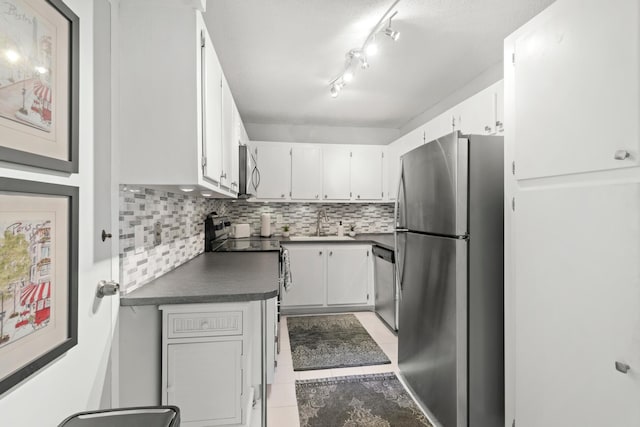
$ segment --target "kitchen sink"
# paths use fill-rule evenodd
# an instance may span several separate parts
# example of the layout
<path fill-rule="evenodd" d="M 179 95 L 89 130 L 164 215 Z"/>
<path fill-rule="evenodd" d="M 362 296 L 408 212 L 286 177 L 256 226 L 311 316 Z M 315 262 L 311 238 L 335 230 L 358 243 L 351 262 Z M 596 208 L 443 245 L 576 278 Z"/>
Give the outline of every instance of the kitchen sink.
<path fill-rule="evenodd" d="M 345 236 L 292 236 L 288 238 L 292 241 L 312 241 L 343 240 L 354 240 L 354 238 L 353 237 Z"/>

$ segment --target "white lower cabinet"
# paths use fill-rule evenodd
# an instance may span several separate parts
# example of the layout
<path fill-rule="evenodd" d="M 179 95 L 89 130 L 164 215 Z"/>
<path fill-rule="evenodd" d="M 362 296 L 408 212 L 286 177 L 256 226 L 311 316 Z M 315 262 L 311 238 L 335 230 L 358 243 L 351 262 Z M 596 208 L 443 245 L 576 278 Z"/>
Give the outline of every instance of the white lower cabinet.
<path fill-rule="evenodd" d="M 370 254 L 371 250 L 369 246 L 353 246 L 343 245 L 328 248 L 327 271 L 327 305 L 342 305 L 365 304 L 369 301 L 369 266 L 371 262 Z"/>
<path fill-rule="evenodd" d="M 290 256 L 292 279 L 292 284 L 290 290 L 284 290 L 282 296 L 282 308 L 301 308 L 306 307 L 318 309 L 333 306 L 365 306 L 371 304 L 370 297 L 372 293 L 373 279 L 373 265 L 370 245 L 356 245 L 349 243 L 328 245 L 320 244 L 297 244 L 284 246 L 289 250 Z"/>
<path fill-rule="evenodd" d="M 166 366 L 167 375 L 166 404 L 175 405 L 181 409 L 181 425 L 198 426 L 233 424 L 241 424 L 242 412 L 242 350 L 243 344 L 241 339 L 237 339 L 168 344 Z"/>
<path fill-rule="evenodd" d="M 224 303 L 222 304 L 193 304 L 160 306 L 162 313 L 162 404 L 179 406 L 181 413 L 181 425 L 195 427 L 230 425 L 242 425 L 246 420 L 246 410 L 250 396 L 250 378 L 246 373 L 251 359 L 247 354 L 252 344 L 252 336 L 246 325 L 250 324 L 250 303 Z"/>
<path fill-rule="evenodd" d="M 291 268 L 292 286 L 288 291 L 284 291 L 282 297 L 282 306 L 314 306 L 323 305 L 325 297 L 325 250 L 323 246 L 310 245 L 289 247 Z"/>

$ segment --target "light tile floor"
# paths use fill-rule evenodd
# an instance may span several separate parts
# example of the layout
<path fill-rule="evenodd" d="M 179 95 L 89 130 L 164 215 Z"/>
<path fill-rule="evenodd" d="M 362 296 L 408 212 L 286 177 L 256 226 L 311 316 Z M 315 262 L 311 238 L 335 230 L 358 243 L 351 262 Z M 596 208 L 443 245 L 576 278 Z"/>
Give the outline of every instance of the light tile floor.
<path fill-rule="evenodd" d="M 299 420 L 295 390 L 295 380 L 301 380 L 341 376 L 389 372 L 398 373 L 397 358 L 397 338 L 382 322 L 373 312 L 358 312 L 353 313 L 390 359 L 391 364 L 371 366 L 294 372 L 292 364 L 290 343 L 286 320 L 286 316 L 281 317 L 281 347 L 273 384 L 268 386 L 267 417 L 269 427 L 299 427 Z"/>

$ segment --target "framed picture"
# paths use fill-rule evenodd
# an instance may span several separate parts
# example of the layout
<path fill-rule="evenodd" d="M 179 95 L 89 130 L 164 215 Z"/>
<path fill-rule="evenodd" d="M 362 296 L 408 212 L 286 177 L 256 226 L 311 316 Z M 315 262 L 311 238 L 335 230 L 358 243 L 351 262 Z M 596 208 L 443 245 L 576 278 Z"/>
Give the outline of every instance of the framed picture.
<path fill-rule="evenodd" d="M 79 18 L 60 0 L 3 0 L 0 4 L 0 160 L 70 173 L 78 172 L 78 168 L 79 36 Z"/>
<path fill-rule="evenodd" d="M 0 394 L 7 390 L 45 366 L 77 344 L 78 258 L 78 188 L 66 186 L 5 178 L 0 178 Z"/>

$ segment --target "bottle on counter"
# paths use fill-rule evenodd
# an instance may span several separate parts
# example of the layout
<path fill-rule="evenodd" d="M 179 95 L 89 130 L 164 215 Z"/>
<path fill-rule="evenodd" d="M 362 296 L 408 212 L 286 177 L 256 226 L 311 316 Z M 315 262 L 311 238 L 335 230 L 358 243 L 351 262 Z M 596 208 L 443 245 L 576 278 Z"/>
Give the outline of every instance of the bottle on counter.
<path fill-rule="evenodd" d="M 337 236 L 340 237 L 344 236 L 344 227 L 342 223 L 342 221 L 340 221 L 337 230 Z"/>

